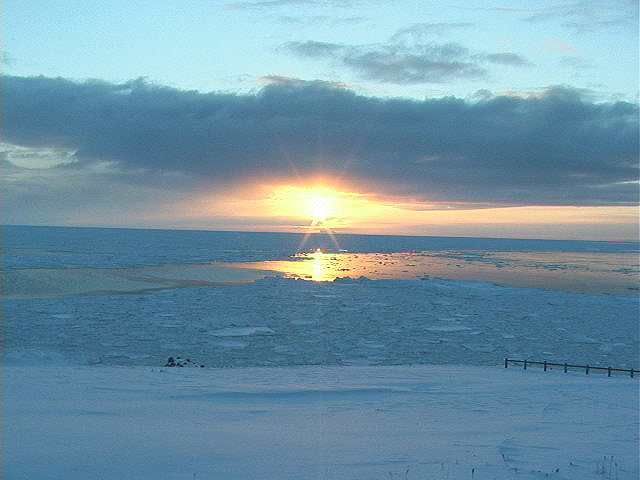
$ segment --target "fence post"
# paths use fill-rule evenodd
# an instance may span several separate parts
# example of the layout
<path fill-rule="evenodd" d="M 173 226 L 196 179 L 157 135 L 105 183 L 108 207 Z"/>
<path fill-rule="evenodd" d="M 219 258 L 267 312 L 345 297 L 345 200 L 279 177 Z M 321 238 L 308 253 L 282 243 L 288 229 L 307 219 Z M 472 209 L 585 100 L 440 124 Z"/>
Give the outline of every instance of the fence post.
<path fill-rule="evenodd" d="M 576 369 L 585 368 L 585 375 L 589 375 L 592 369 L 597 370 L 607 371 L 607 376 L 611 377 L 614 371 L 628 372 L 633 379 L 640 371 L 633 368 L 629 369 L 620 369 L 609 366 L 605 367 L 585 365 L 579 365 L 569 364 L 565 362 L 561 364 L 557 363 L 551 363 L 546 360 L 542 362 L 525 360 L 516 360 L 505 357 L 504 360 L 504 368 L 508 368 L 509 362 L 516 363 L 523 363 L 523 370 L 527 370 L 530 364 L 537 365 L 542 365 L 545 372 L 550 369 L 552 370 L 554 366 L 563 367 L 564 373 L 567 373 L 569 366 Z"/>

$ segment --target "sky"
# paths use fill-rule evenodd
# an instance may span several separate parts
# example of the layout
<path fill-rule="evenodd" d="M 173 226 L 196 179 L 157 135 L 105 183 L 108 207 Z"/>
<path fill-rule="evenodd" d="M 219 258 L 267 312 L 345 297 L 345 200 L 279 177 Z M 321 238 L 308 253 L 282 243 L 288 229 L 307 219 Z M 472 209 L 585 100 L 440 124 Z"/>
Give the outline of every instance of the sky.
<path fill-rule="evenodd" d="M 269 231 L 306 231 L 310 228 L 348 233 L 638 240 L 638 6 L 636 1 L 481 1 L 471 2 L 350 0 L 176 0 L 87 2 L 73 0 L 38 2 L 6 0 L 2 3 L 2 212 L 4 224 L 69 225 Z"/>

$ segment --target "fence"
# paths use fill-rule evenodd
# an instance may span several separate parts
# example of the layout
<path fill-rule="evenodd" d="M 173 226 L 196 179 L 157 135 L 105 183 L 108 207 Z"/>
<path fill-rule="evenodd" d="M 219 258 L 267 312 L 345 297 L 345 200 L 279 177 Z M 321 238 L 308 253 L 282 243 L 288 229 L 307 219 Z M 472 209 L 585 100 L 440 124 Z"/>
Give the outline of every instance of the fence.
<path fill-rule="evenodd" d="M 591 370 L 596 370 L 607 371 L 607 376 L 611 376 L 612 372 L 622 372 L 629 373 L 633 379 L 635 373 L 640 373 L 640 370 L 634 369 L 623 369 L 607 367 L 602 367 L 586 365 L 576 365 L 565 363 L 554 363 L 545 361 L 543 362 L 524 360 L 517 360 L 505 358 L 504 367 L 507 368 L 509 363 L 522 364 L 525 371 L 529 365 L 542 365 L 545 372 L 550 367 L 554 366 L 563 367 L 565 374 L 569 368 L 574 368 L 585 369 L 585 373 L 588 375 Z"/>

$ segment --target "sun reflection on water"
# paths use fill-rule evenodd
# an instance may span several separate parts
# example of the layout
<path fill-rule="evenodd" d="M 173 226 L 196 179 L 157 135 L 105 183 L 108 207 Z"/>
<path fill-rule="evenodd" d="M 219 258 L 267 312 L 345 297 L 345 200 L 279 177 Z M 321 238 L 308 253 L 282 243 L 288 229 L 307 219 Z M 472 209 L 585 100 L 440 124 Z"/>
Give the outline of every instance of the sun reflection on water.
<path fill-rule="evenodd" d="M 283 272 L 287 276 L 320 282 L 332 281 L 339 277 L 348 275 L 354 266 L 352 262 L 357 261 L 357 256 L 349 255 L 341 253 L 327 253 L 318 248 L 315 251 L 296 254 L 295 260 L 283 261 L 273 261 L 261 262 L 262 268 L 268 268 Z M 364 267 L 364 265 L 355 266 L 358 271 L 364 272 L 360 267 Z"/>
<path fill-rule="evenodd" d="M 330 280 L 326 277 L 325 273 L 327 261 L 326 255 L 319 249 L 316 249 L 311 256 L 312 260 L 312 270 L 311 279 L 314 281 L 323 281 Z"/>
<path fill-rule="evenodd" d="M 421 279 L 438 278 L 492 282 L 508 285 L 533 288 L 549 288 L 584 293 L 632 293 L 638 290 L 638 276 L 637 253 L 624 254 L 535 252 L 520 253 L 508 252 L 462 252 L 450 251 L 390 253 L 368 253 L 330 252 L 317 250 L 297 254 L 289 260 L 276 260 L 235 264 L 224 263 L 224 267 L 252 268 L 282 272 L 285 276 L 320 282 L 332 281 L 341 277 L 358 278 L 362 276 L 372 279 Z"/>

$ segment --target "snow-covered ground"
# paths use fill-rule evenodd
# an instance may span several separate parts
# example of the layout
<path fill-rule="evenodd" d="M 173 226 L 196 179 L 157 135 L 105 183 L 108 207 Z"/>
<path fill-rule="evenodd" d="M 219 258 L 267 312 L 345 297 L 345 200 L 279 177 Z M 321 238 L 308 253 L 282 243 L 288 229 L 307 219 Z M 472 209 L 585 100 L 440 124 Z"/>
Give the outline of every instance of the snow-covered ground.
<path fill-rule="evenodd" d="M 93 367 L 84 366 L 40 367 L 9 366 L 4 371 L 5 407 L 5 479 L 150 479 L 274 479 L 427 480 L 454 479 L 595 479 L 638 479 L 638 382 L 630 378 L 493 367 L 438 366 L 207 368 Z"/>

